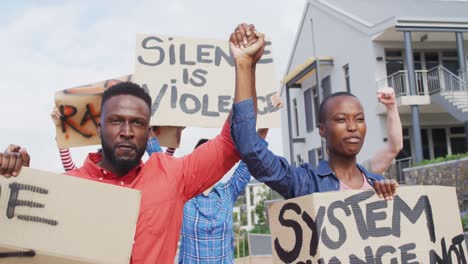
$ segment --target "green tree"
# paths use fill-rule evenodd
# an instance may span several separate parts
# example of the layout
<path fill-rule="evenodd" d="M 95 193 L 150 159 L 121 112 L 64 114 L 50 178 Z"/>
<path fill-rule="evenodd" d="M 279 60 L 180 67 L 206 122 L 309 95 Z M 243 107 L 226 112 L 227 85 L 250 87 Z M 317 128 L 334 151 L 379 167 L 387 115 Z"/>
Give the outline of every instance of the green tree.
<path fill-rule="evenodd" d="M 255 209 L 255 213 L 257 217 L 257 222 L 254 226 L 254 228 L 249 232 L 251 233 L 264 234 L 270 234 L 269 225 L 268 226 L 265 204 L 265 202 L 271 199 L 271 190 L 269 189 L 265 189 L 257 195 L 261 198 L 260 199 L 259 203 L 256 205 Z"/>

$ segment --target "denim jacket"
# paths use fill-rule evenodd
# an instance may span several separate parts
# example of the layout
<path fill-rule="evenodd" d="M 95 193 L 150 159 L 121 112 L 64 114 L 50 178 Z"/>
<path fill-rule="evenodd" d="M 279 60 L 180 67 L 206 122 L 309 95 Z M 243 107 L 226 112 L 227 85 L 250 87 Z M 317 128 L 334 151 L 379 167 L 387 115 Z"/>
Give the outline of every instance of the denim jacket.
<path fill-rule="evenodd" d="M 270 151 L 257 134 L 255 130 L 256 126 L 256 120 L 252 98 L 233 105 L 233 115 L 231 125 L 231 132 L 233 140 L 243 160 L 246 164 L 252 176 L 264 183 L 287 199 L 319 192 L 335 191 L 339 190 L 339 181 L 335 174 L 330 167 L 327 161 L 321 161 L 318 168 L 313 168 L 307 163 L 298 167 L 290 165 L 284 157 L 277 156 Z M 368 172 L 365 168 L 358 164 L 356 165 L 365 176 L 371 186 L 375 181 L 384 179 L 382 176 Z"/>

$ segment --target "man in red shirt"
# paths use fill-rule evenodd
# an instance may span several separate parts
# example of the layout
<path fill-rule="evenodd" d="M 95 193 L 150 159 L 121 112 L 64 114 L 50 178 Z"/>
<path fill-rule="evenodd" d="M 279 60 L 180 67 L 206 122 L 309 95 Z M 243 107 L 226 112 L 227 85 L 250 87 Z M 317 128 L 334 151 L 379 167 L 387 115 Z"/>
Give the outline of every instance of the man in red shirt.
<path fill-rule="evenodd" d="M 204 144 L 185 157 L 177 158 L 161 153 L 154 153 L 145 164 L 140 160 L 146 150 L 151 112 L 151 97 L 135 83 L 125 82 L 113 86 L 105 91 L 102 98 L 101 117 L 98 129 L 102 144 L 102 153 L 90 153 L 82 167 L 65 173 L 78 177 L 140 190 L 142 194 L 131 263 L 173 263 L 181 226 L 184 203 L 216 183 L 240 159 L 231 138 L 229 119 L 225 123 L 220 135 Z M 236 36 L 231 35 L 231 42 L 238 46 L 245 47 L 244 53 L 234 54 L 236 69 L 236 94 L 255 89 L 250 66 L 260 59 L 265 43 L 261 34 L 254 33 L 253 26 L 242 24 Z M 18 147 L 12 147 L 0 156 L 0 175 L 17 176 L 22 166 L 29 166 L 29 157 L 26 151 Z M 256 53 L 255 62 L 245 52 Z"/>

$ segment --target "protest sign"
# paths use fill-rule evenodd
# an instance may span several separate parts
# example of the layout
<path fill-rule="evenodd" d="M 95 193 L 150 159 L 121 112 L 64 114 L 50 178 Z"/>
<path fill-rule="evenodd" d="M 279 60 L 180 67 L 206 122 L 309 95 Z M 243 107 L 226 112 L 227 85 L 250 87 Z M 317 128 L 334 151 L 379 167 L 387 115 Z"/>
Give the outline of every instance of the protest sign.
<path fill-rule="evenodd" d="M 57 91 L 55 95 L 55 100 L 56 106 L 61 115 L 61 120 L 56 126 L 56 137 L 58 148 L 66 148 L 102 144 L 97 133 L 97 128 L 100 118 L 101 99 L 104 90 L 115 84 L 125 81 L 132 81 L 132 74 L 119 77 L 86 85 Z M 180 134 L 177 127 L 159 127 L 157 136 L 161 146 L 178 148 L 180 140 Z"/>
<path fill-rule="evenodd" d="M 319 193 L 274 203 L 269 206 L 270 226 L 272 237 L 274 263 L 350 263 L 354 264 L 407 263 L 426 263 L 430 264 L 453 263 L 467 264 L 467 254 L 456 196 L 455 187 L 417 186 L 415 187 L 400 187 L 394 200 L 386 201 L 377 197 L 373 191 L 352 191 Z"/>
<path fill-rule="evenodd" d="M 23 168 L 19 176 L 10 178 L 0 177 L 0 263 L 29 263 L 33 264 L 84 263 L 123 263 L 128 264 L 130 260 L 138 214 L 141 195 L 139 191 L 117 186 L 82 179 L 75 177 L 55 174 L 27 168 Z"/>
<path fill-rule="evenodd" d="M 153 101 L 151 125 L 210 127 L 221 127 L 230 111 L 234 96 L 235 80 L 235 72 L 233 60 L 230 54 L 228 42 L 219 40 L 186 38 L 173 36 L 147 35 L 137 35 L 134 80 L 150 92 Z M 271 99 L 276 89 L 276 82 L 271 51 L 271 42 L 267 41 L 264 55 L 257 65 L 256 72 L 256 84 L 258 99 L 258 120 L 257 124 L 258 128 L 280 127 L 280 117 L 278 109 L 272 105 Z"/>

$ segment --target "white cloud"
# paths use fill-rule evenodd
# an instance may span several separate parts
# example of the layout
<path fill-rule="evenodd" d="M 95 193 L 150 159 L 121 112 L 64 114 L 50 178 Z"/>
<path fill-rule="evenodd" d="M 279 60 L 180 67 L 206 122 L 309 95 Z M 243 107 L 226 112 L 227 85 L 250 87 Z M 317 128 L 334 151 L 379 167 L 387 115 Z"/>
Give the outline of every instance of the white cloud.
<path fill-rule="evenodd" d="M 279 1 L 227 1 L 205 0 L 193 1 L 180 0 L 174 1 L 74 1 L 59 3 L 51 3 L 41 6 L 35 3 L 23 4 L 19 9 L 11 5 L 1 9 L 0 14 L 3 18 L 0 23 L 0 51 L 2 80 L 0 84 L 0 111 L 1 115 L 0 130 L 0 149 L 11 143 L 24 144 L 32 155 L 32 167 L 60 172 L 62 169 L 54 140 L 54 130 L 49 114 L 54 101 L 53 97 L 55 91 L 133 72 L 133 59 L 136 33 L 146 32 L 208 38 L 226 39 L 237 24 L 244 21 L 255 24 L 257 28 L 272 38 L 276 63 L 277 80 L 281 79 L 291 48 L 305 1 L 301 0 Z M 192 129 L 184 131 L 181 149 L 176 152 L 180 155 L 189 153 L 200 137 L 215 136 L 217 130 Z M 270 137 L 272 150 L 282 154 L 282 149 L 279 129 L 274 129 Z M 77 163 L 81 164 L 85 157 L 85 152 L 96 149 L 94 146 L 82 149 L 73 149 L 72 154 Z"/>

